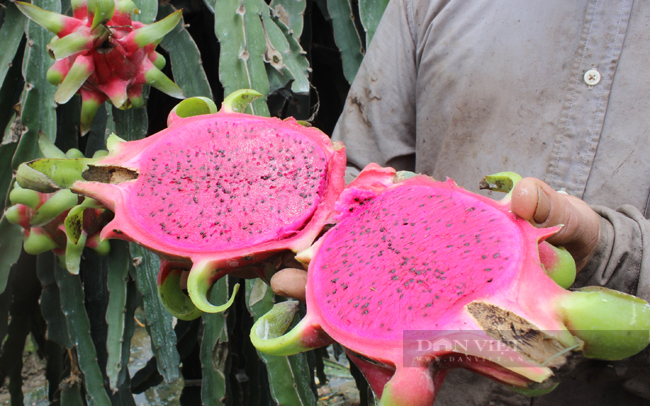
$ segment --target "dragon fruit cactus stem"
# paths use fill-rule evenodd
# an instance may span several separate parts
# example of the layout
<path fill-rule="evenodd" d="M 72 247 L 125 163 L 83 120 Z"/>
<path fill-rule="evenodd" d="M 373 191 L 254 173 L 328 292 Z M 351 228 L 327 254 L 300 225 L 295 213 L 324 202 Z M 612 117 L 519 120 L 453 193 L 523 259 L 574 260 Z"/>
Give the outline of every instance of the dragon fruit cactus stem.
<path fill-rule="evenodd" d="M 139 11 L 131 0 L 72 0 L 73 17 L 44 10 L 26 2 L 16 2 L 18 9 L 31 19 L 56 35 L 48 46 L 49 53 L 56 61 L 47 73 L 48 81 L 54 85 L 60 85 L 54 97 L 55 101 L 60 104 L 67 103 L 77 92 L 82 96 L 81 127 L 82 135 L 88 132 L 99 106 L 108 99 L 118 108 L 140 107 L 144 106 L 143 85 L 148 84 L 173 97 L 184 98 L 183 91 L 160 71 L 165 65 L 165 58 L 155 51 L 158 42 L 177 25 L 181 18 L 181 10 L 174 12 L 162 20 L 150 25 L 131 20 L 132 13 Z"/>
<path fill-rule="evenodd" d="M 285 334 L 296 310 L 295 302 L 279 303 L 252 326 L 251 339 L 258 350 L 275 355 L 288 355 L 336 342 L 342 344 L 365 375 L 382 405 L 428 406 L 432 404 L 448 370 L 462 367 L 483 375 L 530 395 L 548 392 L 572 369 L 581 357 L 617 360 L 638 353 L 650 343 L 650 305 L 637 297 L 598 287 L 567 291 L 548 276 L 538 253 L 539 242 L 559 231 L 559 227 L 538 229 L 509 211 L 510 197 L 497 201 L 466 191 L 450 180 L 444 182 L 371 164 L 341 194 L 336 204 L 335 226 L 329 230 L 310 248 L 296 257 L 310 264 L 306 291 L 307 313 L 297 326 Z M 502 172 L 487 181 L 511 182 L 510 189 L 518 177 Z M 570 260 L 567 266 L 561 264 L 559 273 L 575 273 L 575 265 Z M 571 280 L 571 275 L 564 275 L 559 280 Z"/>
<path fill-rule="evenodd" d="M 196 318 L 202 311 L 217 312 L 225 310 L 234 299 L 221 306 L 212 305 L 207 298 L 211 285 L 226 274 L 264 262 L 289 250 L 295 252 L 306 249 L 320 233 L 325 223 L 330 220 L 336 198 L 344 187 L 345 150 L 341 143 L 333 143 L 319 130 L 301 125 L 293 119 L 282 120 L 239 113 L 260 93 L 243 89 L 227 97 L 220 112 L 209 98 L 192 98 L 181 102 L 168 116 L 169 128 L 142 140 L 125 143 L 114 135 L 107 140 L 108 155 L 100 158 L 71 160 L 43 159 L 20 165 L 17 176 L 20 185 L 46 191 L 62 187 L 95 199 L 115 213 L 115 217 L 101 232 L 103 239 L 117 238 L 136 242 L 160 255 L 159 291 L 161 298 L 171 313 L 180 318 Z M 181 272 L 190 270 L 187 285 L 189 299 L 180 291 Z M 258 266 L 258 276 L 265 277 L 262 267 Z"/>

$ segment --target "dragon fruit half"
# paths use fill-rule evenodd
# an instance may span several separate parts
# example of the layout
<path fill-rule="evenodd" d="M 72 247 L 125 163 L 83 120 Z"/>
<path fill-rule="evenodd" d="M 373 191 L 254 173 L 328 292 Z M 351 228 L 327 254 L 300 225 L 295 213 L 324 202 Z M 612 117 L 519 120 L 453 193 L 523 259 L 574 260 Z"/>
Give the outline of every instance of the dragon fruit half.
<path fill-rule="evenodd" d="M 62 187 L 95 199 L 115 213 L 115 217 L 101 232 L 102 239 L 116 238 L 136 242 L 160 255 L 162 260 L 159 282 L 161 298 L 171 312 L 179 318 L 197 317 L 201 311 L 216 312 L 225 310 L 233 301 L 219 307 L 210 304 L 206 296 L 213 282 L 226 274 L 283 254 L 288 250 L 297 252 L 310 246 L 330 217 L 337 197 L 344 187 L 345 151 L 341 143 L 333 144 L 323 132 L 297 123 L 294 119 L 281 120 L 237 113 L 260 94 L 253 91 L 238 91 L 226 98 L 220 112 L 209 99 L 193 98 L 181 102 L 168 116 L 169 128 L 142 140 L 125 142 L 112 135 L 107 141 L 109 153 L 106 157 L 87 159 L 43 159 L 24 164 L 18 169 L 17 178 L 20 185 L 46 192 Z M 186 287 L 194 306 L 180 290 L 181 272 L 191 269 Z"/>
<path fill-rule="evenodd" d="M 118 108 L 139 107 L 144 106 L 143 84 L 148 84 L 173 97 L 184 98 L 182 90 L 161 72 L 166 62 L 163 56 L 155 51 L 158 42 L 177 25 L 181 18 L 181 11 L 176 11 L 160 21 L 150 25 L 131 20 L 132 14 L 137 11 L 135 4 L 130 0 L 72 0 L 73 18 L 41 9 L 29 3 L 16 2 L 18 9 L 31 19 L 56 35 L 48 46 L 50 54 L 56 61 L 47 73 L 48 82 L 60 86 L 53 99 L 60 104 L 67 103 L 78 91 L 82 96 L 81 133 L 85 134 L 89 131 L 98 107 L 108 99 Z"/>
<path fill-rule="evenodd" d="M 461 367 L 477 372 L 528 394 L 548 392 L 582 356 L 612 360 L 632 356 L 650 343 L 650 306 L 639 298 L 603 288 L 586 288 L 568 292 L 545 274 L 538 252 L 539 241 L 555 233 L 560 227 L 538 229 L 509 212 L 510 195 L 499 202 L 468 192 L 451 181 L 439 182 L 425 176 L 403 173 L 371 164 L 341 195 L 336 204 L 336 225 L 325 233 L 312 247 L 297 256 L 309 262 L 306 296 L 307 313 L 297 326 L 285 334 L 297 309 L 296 302 L 281 302 L 256 322 L 251 331 L 252 343 L 261 351 L 277 355 L 288 355 L 336 342 L 341 343 L 366 377 L 382 405 L 431 406 L 449 368 Z M 564 267 L 563 273 L 571 273 L 570 267 Z"/>

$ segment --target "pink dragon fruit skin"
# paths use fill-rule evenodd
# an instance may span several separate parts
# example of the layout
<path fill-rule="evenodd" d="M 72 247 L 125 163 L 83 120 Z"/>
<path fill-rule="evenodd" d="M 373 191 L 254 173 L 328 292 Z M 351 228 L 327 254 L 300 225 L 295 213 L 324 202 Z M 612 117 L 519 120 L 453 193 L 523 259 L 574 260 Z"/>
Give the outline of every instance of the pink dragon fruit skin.
<path fill-rule="evenodd" d="M 169 128 L 142 140 L 127 142 L 111 137 L 108 142 L 109 154 L 99 159 L 58 161 L 36 160 L 30 164 L 55 178 L 52 168 L 75 167 L 76 181 L 56 179 L 59 186 L 68 187 L 75 193 L 94 198 L 115 213 L 113 220 L 102 230 L 101 239 L 118 238 L 138 243 L 160 255 L 162 262 L 159 283 L 163 299 L 179 300 L 179 270 L 191 270 L 187 283 L 189 295 L 198 309 L 208 312 L 224 311 L 232 301 L 222 307 L 210 304 L 206 296 L 211 285 L 223 275 L 263 261 L 288 249 L 296 252 L 308 248 L 331 216 L 336 198 L 344 187 L 345 150 L 340 143 L 333 144 L 325 134 L 314 128 L 305 127 L 294 120 L 259 117 L 235 112 L 227 99 L 221 112 L 180 117 L 174 109 L 168 120 Z M 188 314 L 175 314 L 182 318 L 197 317 L 200 313 L 191 308 Z M 195 99 L 187 99 L 182 105 L 193 103 Z M 174 282 L 170 286 L 168 276 L 173 276 Z M 173 309 L 176 304 L 167 302 Z"/>
<path fill-rule="evenodd" d="M 510 195 L 498 202 L 466 191 L 452 181 L 438 182 L 421 175 L 413 176 L 371 164 L 341 194 L 336 204 L 336 225 L 298 258 L 310 264 L 306 290 L 307 314 L 294 329 L 284 335 L 296 310 L 295 302 L 283 302 L 257 321 L 250 332 L 253 343 L 259 350 L 276 355 L 287 355 L 336 342 L 342 344 L 365 375 L 382 405 L 432 405 L 448 369 L 463 367 L 520 390 L 550 391 L 565 372 L 582 356 L 606 359 L 620 359 L 637 353 L 649 343 L 650 306 L 641 299 L 602 288 L 592 288 L 571 292 L 561 287 L 546 274 L 538 253 L 538 242 L 554 234 L 560 228 L 538 229 L 509 212 Z M 493 357 L 494 344 L 502 357 Z M 448 343 L 466 343 L 458 347 Z"/>
<path fill-rule="evenodd" d="M 76 93 L 80 93 L 82 98 L 81 123 L 82 136 L 89 131 L 98 107 L 108 99 L 118 108 L 140 107 L 144 106 L 143 85 L 148 84 L 155 87 L 173 97 L 184 99 L 183 91 L 160 71 L 166 63 L 163 56 L 155 51 L 156 46 L 163 36 L 173 29 L 181 19 L 181 10 L 177 11 L 162 20 L 150 25 L 131 20 L 132 14 L 138 10 L 131 0 L 74 0 L 71 5 L 74 12 L 72 17 L 44 10 L 25 2 L 16 2 L 17 7 L 28 17 L 56 35 L 47 48 L 56 61 L 46 74 L 51 84 L 60 85 L 53 99 L 60 104 L 66 103 Z"/>

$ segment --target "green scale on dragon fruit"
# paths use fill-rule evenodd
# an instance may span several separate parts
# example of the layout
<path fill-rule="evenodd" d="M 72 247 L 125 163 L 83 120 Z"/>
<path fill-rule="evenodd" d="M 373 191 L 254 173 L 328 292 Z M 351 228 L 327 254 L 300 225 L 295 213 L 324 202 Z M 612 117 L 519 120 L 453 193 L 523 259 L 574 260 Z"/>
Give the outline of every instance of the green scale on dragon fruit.
<path fill-rule="evenodd" d="M 154 50 L 162 38 L 176 26 L 181 19 L 181 10 L 174 12 L 161 21 L 148 25 L 132 20 L 132 14 L 138 11 L 132 0 L 71 0 L 72 17 L 41 9 L 29 3 L 16 2 L 17 6 L 26 16 L 56 35 L 48 46 L 49 53 L 56 61 L 47 73 L 47 80 L 54 85 L 60 85 L 53 99 L 60 104 L 66 103 L 77 93 L 81 94 L 82 101 L 81 116 L 81 135 L 89 131 L 99 106 L 107 100 L 118 108 L 143 107 L 143 85 L 148 84 L 173 97 L 181 99 L 185 97 L 181 89 L 161 72 L 166 63 L 165 58 Z"/>
<path fill-rule="evenodd" d="M 10 205 L 5 214 L 7 220 L 22 227 L 24 231 L 24 250 L 29 254 L 35 255 L 52 250 L 58 257 L 62 265 L 74 274 L 78 274 L 82 253 L 84 247 L 92 249 L 99 255 L 107 255 L 110 250 L 110 242 L 100 238 L 100 231 L 112 218 L 112 213 L 92 199 L 80 197 L 67 189 L 44 193 L 22 188 L 18 183 L 14 183 L 9 199 Z M 44 156 L 50 158 L 83 158 L 84 156 L 78 149 L 72 148 L 65 153 L 55 146 L 44 134 L 40 132 L 38 141 L 40 149 Z M 108 151 L 98 151 L 99 156 Z"/>
<path fill-rule="evenodd" d="M 336 224 L 310 248 L 296 257 L 309 264 L 306 295 L 307 313 L 295 328 L 285 334 L 297 309 L 296 302 L 282 302 L 255 323 L 250 334 L 253 344 L 261 351 L 277 355 L 288 355 L 336 342 L 342 344 L 368 380 L 382 405 L 431 406 L 449 368 L 466 368 L 529 395 L 550 392 L 583 356 L 611 360 L 626 358 L 644 349 L 650 341 L 650 306 L 639 298 L 599 287 L 568 291 L 546 274 L 548 270 L 568 288 L 576 273 L 572 259 L 542 240 L 556 233 L 561 227 L 538 229 L 509 211 L 510 193 L 501 202 L 466 191 L 451 180 L 444 182 L 371 164 L 342 192 L 336 204 Z M 509 191 L 520 177 L 511 173 L 502 173 L 485 178 L 494 188 Z M 544 253 L 546 270 L 540 259 L 539 246 Z"/>
<path fill-rule="evenodd" d="M 221 112 L 210 99 L 194 98 L 181 102 L 168 116 L 169 128 L 142 140 L 125 142 L 113 135 L 108 140 L 109 155 L 91 159 L 41 159 L 20 166 L 17 177 L 22 186 L 45 191 L 62 187 L 95 199 L 114 212 L 115 217 L 101 232 L 101 239 L 116 238 L 136 242 L 158 254 L 162 258 L 158 282 L 160 297 L 172 314 L 185 320 L 197 317 L 203 312 L 222 312 L 233 302 L 234 294 L 226 305 L 216 306 L 209 303 L 207 295 L 213 283 L 226 274 L 249 267 L 261 277 L 268 277 L 260 264 L 289 250 L 297 252 L 308 248 L 331 217 L 336 197 L 344 188 L 345 149 L 338 143 L 333 144 L 325 134 L 314 128 L 304 126 L 292 119 L 282 120 L 238 113 L 261 94 L 253 91 L 237 91 L 225 99 Z M 180 290 L 182 272 L 190 270 L 187 282 L 188 297 Z"/>

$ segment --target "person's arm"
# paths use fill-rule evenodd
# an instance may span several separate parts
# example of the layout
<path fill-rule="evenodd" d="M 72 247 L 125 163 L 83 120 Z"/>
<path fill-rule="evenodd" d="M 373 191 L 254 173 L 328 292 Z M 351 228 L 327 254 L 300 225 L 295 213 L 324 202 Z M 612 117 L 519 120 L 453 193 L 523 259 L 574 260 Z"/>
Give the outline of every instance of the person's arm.
<path fill-rule="evenodd" d="M 615 210 L 600 206 L 593 206 L 594 210 L 600 215 L 601 238 L 592 256 L 585 266 L 583 272 L 577 276 L 576 285 L 581 286 L 603 286 L 635 295 L 650 302 L 650 222 L 634 207 L 630 205 L 624 205 Z"/>

